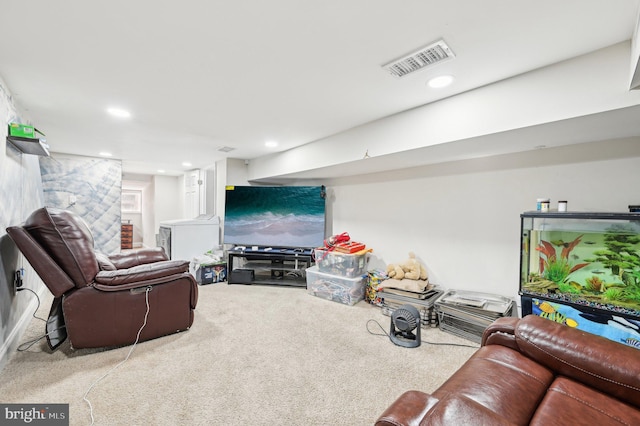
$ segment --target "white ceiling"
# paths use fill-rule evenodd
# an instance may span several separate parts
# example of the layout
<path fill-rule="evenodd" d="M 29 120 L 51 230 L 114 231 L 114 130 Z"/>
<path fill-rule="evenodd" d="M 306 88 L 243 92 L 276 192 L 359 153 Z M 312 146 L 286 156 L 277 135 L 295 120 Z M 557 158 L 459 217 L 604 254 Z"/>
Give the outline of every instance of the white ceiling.
<path fill-rule="evenodd" d="M 122 0 L 100 1 L 72 0 L 3 0 L 0 6 L 0 74 L 26 117 L 45 134 L 53 152 L 95 156 L 106 150 L 122 161 L 125 173 L 154 173 L 160 168 L 171 174 L 207 166 L 224 157 L 251 159 L 275 152 L 263 144 L 270 139 L 279 142 L 276 152 L 306 144 L 365 123 L 631 39 L 635 27 L 640 0 L 540 0 L 536 1 L 498 0 L 435 1 L 425 0 L 308 0 L 182 0 Z M 442 38 L 450 46 L 457 58 L 399 79 L 387 74 L 380 66 Z M 443 73 L 455 76 L 454 85 L 436 91 L 424 85 L 429 78 Z M 110 105 L 128 109 L 133 116 L 125 121 L 108 116 L 105 111 Z M 229 153 L 219 152 L 220 147 L 235 148 Z M 187 160 L 192 166 L 181 166 Z"/>

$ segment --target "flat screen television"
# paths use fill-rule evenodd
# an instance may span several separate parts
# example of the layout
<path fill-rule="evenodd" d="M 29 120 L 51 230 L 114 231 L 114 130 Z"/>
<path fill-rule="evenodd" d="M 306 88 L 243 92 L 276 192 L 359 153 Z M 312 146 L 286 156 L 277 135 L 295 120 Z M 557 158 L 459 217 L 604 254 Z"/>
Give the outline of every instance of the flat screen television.
<path fill-rule="evenodd" d="M 225 193 L 225 211 L 223 240 L 224 244 L 251 246 L 293 248 L 312 248 L 322 246 L 325 238 L 325 188 L 321 186 L 227 186 Z"/>

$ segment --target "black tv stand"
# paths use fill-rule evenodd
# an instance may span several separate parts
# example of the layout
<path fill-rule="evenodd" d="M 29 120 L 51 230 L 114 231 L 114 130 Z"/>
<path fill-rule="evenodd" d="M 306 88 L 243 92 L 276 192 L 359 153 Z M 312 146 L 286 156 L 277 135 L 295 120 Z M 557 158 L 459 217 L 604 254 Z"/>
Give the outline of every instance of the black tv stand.
<path fill-rule="evenodd" d="M 306 287 L 306 269 L 313 265 L 313 249 L 307 248 L 247 247 L 238 246 L 228 251 L 228 284 L 250 284 L 277 285 Z"/>

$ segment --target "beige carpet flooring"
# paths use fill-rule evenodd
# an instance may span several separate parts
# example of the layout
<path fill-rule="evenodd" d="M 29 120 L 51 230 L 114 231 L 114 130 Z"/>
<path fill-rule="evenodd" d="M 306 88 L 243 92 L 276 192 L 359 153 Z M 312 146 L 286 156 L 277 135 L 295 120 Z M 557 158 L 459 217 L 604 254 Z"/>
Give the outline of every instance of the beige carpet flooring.
<path fill-rule="evenodd" d="M 304 288 L 233 285 L 221 283 L 201 287 L 194 323 L 189 331 L 138 344 L 128 360 L 95 385 L 87 395 L 97 425 L 372 425 L 385 408 L 403 392 L 410 389 L 433 391 L 475 352 L 475 348 L 431 345 L 424 342 L 447 342 L 478 347 L 475 343 L 432 328 L 422 330 L 423 343 L 418 349 L 395 346 L 386 336 L 374 335 L 369 332 L 382 333 L 382 329 L 368 320 L 375 320 L 388 332 L 390 319 L 379 308 L 363 302 L 350 306 L 309 295 Z M 129 347 L 106 350 L 72 350 L 67 343 L 51 354 L 43 339 L 25 351 L 13 353 L 0 375 L 0 400 L 4 403 L 69 403 L 71 425 L 89 425 L 92 421 L 90 410 L 83 397 L 92 384 L 128 356 Z M 38 337 L 44 332 L 44 323 L 34 318 L 21 342 Z M 46 296 L 37 315 L 46 317 L 51 299 Z"/>

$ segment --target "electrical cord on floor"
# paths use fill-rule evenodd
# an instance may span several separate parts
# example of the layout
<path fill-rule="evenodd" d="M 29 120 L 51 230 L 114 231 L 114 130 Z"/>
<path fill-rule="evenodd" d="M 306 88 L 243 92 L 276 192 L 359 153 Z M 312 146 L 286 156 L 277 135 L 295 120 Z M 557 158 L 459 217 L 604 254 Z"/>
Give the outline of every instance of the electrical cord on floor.
<path fill-rule="evenodd" d="M 20 352 L 25 351 L 31 348 L 35 344 L 44 338 L 53 333 L 54 333 L 66 326 L 61 326 L 61 327 L 54 329 L 43 335 L 34 339 L 25 342 L 18 346 L 17 351 Z M 46 323 L 47 320 L 37 316 L 36 314 L 40 307 L 41 303 L 40 299 L 38 295 L 34 290 L 25 287 L 21 287 L 17 289 L 18 292 L 26 290 L 34 294 L 36 298 L 37 302 L 37 306 L 32 315 L 36 319 L 40 320 Z"/>
<path fill-rule="evenodd" d="M 36 343 L 45 338 L 51 334 L 56 332 L 62 329 L 66 328 L 66 326 L 62 326 L 48 332 L 41 336 L 23 343 L 22 344 L 18 346 L 17 351 L 22 352 L 22 351 L 26 351 L 30 348 Z"/>
<path fill-rule="evenodd" d="M 383 336 L 390 337 L 389 335 L 379 322 L 373 319 L 367 320 L 366 327 L 367 331 L 371 334 L 379 336 Z M 445 343 L 429 342 L 421 339 L 421 343 L 432 345 L 452 346 L 463 347 L 467 347 L 477 349 L 480 347 L 478 346 L 461 344 L 453 343 Z M 376 333 L 370 330 L 369 325 L 371 322 L 375 323 L 381 329 L 383 333 Z"/>
<path fill-rule="evenodd" d="M 33 290 L 29 288 L 23 287 L 21 287 L 16 290 L 18 292 L 26 290 L 29 291 L 35 295 L 37 302 L 37 306 L 33 314 L 32 315 L 33 317 L 42 321 L 46 322 L 47 320 L 37 316 L 36 315 L 37 312 L 40 307 L 41 303 L 40 299 L 37 293 Z"/>
<path fill-rule="evenodd" d="M 151 286 L 148 286 L 145 291 L 146 312 L 144 317 L 144 321 L 141 327 L 138 331 L 136 338 L 129 351 L 125 358 L 120 362 L 91 384 L 83 396 L 83 400 L 88 404 L 90 411 L 91 421 L 91 425 L 93 425 L 95 420 L 94 418 L 92 405 L 87 396 L 94 386 L 96 385 L 128 360 L 139 340 L 141 332 L 145 328 L 150 308 L 149 307 L 149 299 L 148 295 L 152 288 Z"/>

